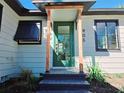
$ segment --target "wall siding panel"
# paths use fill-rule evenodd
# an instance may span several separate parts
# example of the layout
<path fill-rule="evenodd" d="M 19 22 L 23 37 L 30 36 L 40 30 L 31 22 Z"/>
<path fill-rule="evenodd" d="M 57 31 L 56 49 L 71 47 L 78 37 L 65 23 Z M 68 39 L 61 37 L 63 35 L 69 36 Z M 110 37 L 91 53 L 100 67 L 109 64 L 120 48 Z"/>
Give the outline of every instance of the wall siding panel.
<path fill-rule="evenodd" d="M 87 65 L 93 65 L 93 63 L 95 63 L 99 65 L 103 71 L 103 72 L 108 73 L 124 73 L 124 16 L 122 15 L 106 15 L 108 16 L 103 15 L 99 15 L 95 16 L 96 15 L 92 16 L 94 15 L 90 16 L 83 16 L 83 29 L 85 29 L 85 36 L 86 34 L 84 45 L 83 51 L 84 49 L 84 66 L 85 70 L 87 69 Z M 118 51 L 111 51 L 103 52 L 99 52 L 95 50 L 95 39 L 94 24 L 94 20 L 103 20 L 105 19 L 109 19 L 107 20 L 116 19 L 119 21 L 119 30 L 120 50 Z"/>
<path fill-rule="evenodd" d="M 37 16 L 31 17 L 27 16 L 21 17 L 16 14 L 4 1 L 5 0 L 1 0 L 0 3 L 4 6 L 3 9 L 2 22 L 0 36 L 0 78 L 4 76 L 9 76 L 13 74 L 20 73 L 21 69 L 27 69 L 32 70 L 33 73 L 38 76 L 40 73 L 44 73 L 45 71 L 45 65 L 46 47 L 46 35 L 45 37 L 46 29 L 46 17 Z M 38 45 L 18 45 L 13 39 L 16 32 L 19 20 L 41 20 L 42 22 L 42 44 Z M 1 80 L 0 82 L 2 82 Z"/>
<path fill-rule="evenodd" d="M 7 78 L 11 75 L 13 75 L 19 71 L 18 66 L 16 62 L 17 56 L 17 51 L 18 47 L 16 42 L 13 39 L 15 33 L 17 28 L 19 17 L 4 1 L 5 0 L 0 0 L 0 2 L 3 6 L 2 21 L 1 25 L 0 38 L 0 78 L 5 76 L 7 76 Z M 2 82 L 5 81 L 0 79 L 0 82 Z"/>
<path fill-rule="evenodd" d="M 43 30 L 46 28 L 46 19 L 42 17 L 20 17 L 20 20 L 41 20 L 42 22 L 42 37 L 41 35 L 42 40 L 40 45 L 19 45 L 18 50 L 18 57 L 17 64 L 18 64 L 20 68 L 27 69 L 31 70 L 34 74 L 34 75 L 38 76 L 42 73 L 45 73 L 45 69 L 46 63 L 45 65 L 46 59 L 46 41 L 45 43 L 46 39 L 45 34 L 44 32 L 47 30 Z"/>

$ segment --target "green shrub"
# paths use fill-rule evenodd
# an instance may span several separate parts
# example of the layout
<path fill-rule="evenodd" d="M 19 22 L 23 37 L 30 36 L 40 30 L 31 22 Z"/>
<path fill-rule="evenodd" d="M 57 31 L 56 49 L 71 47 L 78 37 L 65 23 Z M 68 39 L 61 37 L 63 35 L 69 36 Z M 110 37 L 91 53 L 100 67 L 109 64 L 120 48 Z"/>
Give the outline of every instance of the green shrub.
<path fill-rule="evenodd" d="M 88 79 L 91 83 L 91 81 L 96 81 L 102 83 L 106 82 L 105 81 L 105 77 L 104 79 L 105 76 L 102 72 L 102 71 L 99 67 L 98 65 L 93 65 L 95 66 L 88 66 L 88 73 L 89 71 Z"/>
<path fill-rule="evenodd" d="M 26 81 L 29 81 L 27 80 L 31 77 L 29 76 L 32 76 L 32 71 L 28 70 L 26 70 L 22 69 L 21 74 L 22 79 Z"/>
<path fill-rule="evenodd" d="M 21 75 L 22 79 L 27 82 L 28 86 L 26 87 L 29 88 L 31 90 L 35 90 L 37 86 L 38 82 L 38 78 L 35 77 L 32 73 L 32 71 L 28 70 L 22 70 Z"/>
<path fill-rule="evenodd" d="M 123 87 L 116 93 L 124 93 L 124 87 Z"/>

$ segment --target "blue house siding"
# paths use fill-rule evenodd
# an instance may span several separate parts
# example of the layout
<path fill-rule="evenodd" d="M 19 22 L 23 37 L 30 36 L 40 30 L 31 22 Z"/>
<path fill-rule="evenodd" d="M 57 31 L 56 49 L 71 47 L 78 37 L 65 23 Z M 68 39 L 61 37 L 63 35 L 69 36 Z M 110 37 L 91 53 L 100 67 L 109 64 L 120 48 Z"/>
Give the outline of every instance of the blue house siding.
<path fill-rule="evenodd" d="M 46 17 L 38 16 L 20 16 L 15 13 L 4 1 L 5 0 L 1 0 L 0 2 L 3 6 L 2 21 L 1 25 L 0 38 L 0 83 L 4 81 L 10 77 L 11 76 L 13 76 L 21 72 L 21 69 L 28 69 L 32 71 L 35 76 L 39 76 L 41 73 L 45 73 L 46 67 L 46 42 L 47 28 L 47 24 Z M 84 62 L 84 70 L 86 69 L 87 65 L 89 65 L 94 62 L 98 63 L 103 71 L 106 73 L 124 73 L 124 16 L 122 15 L 97 15 L 83 15 L 82 23 L 83 25 L 82 26 L 84 31 L 83 34 L 85 34 L 83 38 L 85 39 L 83 43 L 83 47 L 82 51 L 84 52 L 84 58 L 83 56 Z M 115 51 L 99 52 L 95 50 L 95 45 L 94 24 L 94 20 L 98 19 L 96 20 L 109 19 L 117 19 L 119 22 L 119 35 L 120 51 Z M 28 21 L 35 20 L 40 21 L 38 20 L 42 21 L 42 29 L 41 44 L 35 45 L 18 45 L 17 42 L 14 41 L 14 37 L 17 30 L 19 20 L 20 21 L 25 21 L 23 20 Z M 50 58 L 50 68 L 52 68 L 53 60 L 52 49 L 54 49 L 54 34 L 52 30 L 51 37 L 51 48 L 50 53 L 51 51 Z M 75 60 L 78 60 L 78 45 L 79 44 L 75 43 L 75 54 L 74 58 Z M 75 27 L 74 35 L 75 37 L 75 42 L 77 42 L 78 34 L 77 36 L 76 25 Z M 77 61 L 77 66 L 79 65 Z"/>
<path fill-rule="evenodd" d="M 98 64 L 105 73 L 124 73 L 124 16 L 122 15 L 96 15 L 98 16 L 92 15 L 88 15 L 90 16 L 83 16 L 83 23 L 84 21 L 83 27 L 85 30 L 85 41 L 83 46 L 85 47 L 83 47 L 84 53 L 84 62 L 85 66 L 84 68 L 86 69 L 88 64 L 89 65 L 90 65 L 94 63 Z M 120 50 L 114 50 L 100 51 L 96 51 L 95 46 L 96 46 L 95 43 L 95 32 L 94 21 L 97 20 L 118 20 L 119 24 L 118 29 L 118 35 L 120 46 Z"/>
<path fill-rule="evenodd" d="M 18 66 L 23 69 L 28 69 L 32 71 L 35 76 L 39 76 L 41 73 L 45 73 L 45 69 L 46 65 L 45 62 L 46 64 L 46 35 L 45 37 L 46 30 L 45 30 L 47 26 L 46 25 L 46 19 L 42 17 L 20 17 L 20 20 L 26 21 L 27 19 L 27 21 L 31 20 L 29 21 L 34 20 L 32 21 L 37 20 L 41 20 L 42 22 L 42 28 L 41 26 L 42 30 L 42 32 L 41 39 L 42 37 L 41 42 L 41 44 L 35 45 L 34 44 L 30 45 L 18 45 L 18 50 L 17 57 L 18 55 L 17 62 Z"/>
<path fill-rule="evenodd" d="M 46 49 L 41 46 L 43 45 L 20 45 L 18 51 L 18 61 L 17 62 L 19 66 L 20 67 L 24 69 L 27 69 L 32 70 L 33 73 L 37 76 L 39 76 L 40 73 L 44 73 L 45 71 L 45 61 L 46 63 L 45 56 L 45 51 L 44 50 Z"/>
<path fill-rule="evenodd" d="M 0 82 L 2 82 L 6 80 L 11 76 L 17 73 L 19 70 L 17 66 L 16 60 L 17 56 L 16 53 L 17 55 L 17 47 L 18 47 L 16 42 L 14 40 L 13 42 L 13 37 L 16 31 L 18 23 L 19 17 L 6 3 L 2 0 L 0 2 L 3 6 L 2 20 L 1 24 L 0 39 Z"/>

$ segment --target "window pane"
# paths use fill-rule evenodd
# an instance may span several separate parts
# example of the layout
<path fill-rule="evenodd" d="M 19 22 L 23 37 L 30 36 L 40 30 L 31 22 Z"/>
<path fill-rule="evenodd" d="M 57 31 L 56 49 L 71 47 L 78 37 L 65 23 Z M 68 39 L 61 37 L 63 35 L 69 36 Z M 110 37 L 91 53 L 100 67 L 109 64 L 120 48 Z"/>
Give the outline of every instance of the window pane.
<path fill-rule="evenodd" d="M 99 19 L 97 22 L 96 20 L 96 34 L 97 38 L 96 36 L 97 40 L 97 46 L 96 44 L 98 50 L 99 49 L 118 49 L 119 47 L 118 37 L 118 33 L 117 30 L 118 32 L 117 27 L 117 21 L 113 20 L 112 21 L 106 20 L 105 21 L 103 20 L 100 21 Z"/>
<path fill-rule="evenodd" d="M 103 22 L 97 22 L 96 24 L 96 28 L 97 42 L 97 49 L 106 49 L 106 37 L 105 26 L 105 22 L 101 21 Z"/>
<path fill-rule="evenodd" d="M 107 22 L 107 26 L 108 40 L 108 45 L 109 49 L 117 49 L 118 47 L 117 33 L 117 29 L 116 31 L 117 26 L 117 22 L 115 21 L 110 21 L 112 22 Z"/>
<path fill-rule="evenodd" d="M 107 22 L 107 27 L 108 35 L 115 35 L 116 34 L 115 30 L 116 32 L 116 22 Z"/>
<path fill-rule="evenodd" d="M 70 26 L 58 26 L 58 33 L 61 34 L 68 34 L 70 30 Z"/>
<path fill-rule="evenodd" d="M 108 38 L 108 45 L 109 49 L 117 49 L 118 47 L 118 43 L 116 41 L 116 35 L 109 35 Z"/>
<path fill-rule="evenodd" d="M 100 49 L 106 49 L 107 48 L 106 45 L 106 37 L 104 36 L 97 36 L 97 48 Z"/>
<path fill-rule="evenodd" d="M 96 30 L 97 34 L 98 35 L 105 35 L 105 22 L 97 22 L 96 27 L 97 32 Z"/>

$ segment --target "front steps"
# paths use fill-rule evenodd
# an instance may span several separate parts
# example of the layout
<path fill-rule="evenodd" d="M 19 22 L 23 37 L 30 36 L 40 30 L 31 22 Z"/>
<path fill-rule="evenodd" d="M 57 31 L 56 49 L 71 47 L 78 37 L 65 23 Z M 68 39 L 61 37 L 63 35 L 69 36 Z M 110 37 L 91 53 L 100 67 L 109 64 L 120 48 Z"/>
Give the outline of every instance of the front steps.
<path fill-rule="evenodd" d="M 40 91 L 36 93 L 91 93 L 88 91 L 90 87 L 89 83 L 85 80 L 85 75 L 83 74 L 45 74 L 44 77 L 44 81 L 43 79 L 40 83 L 39 90 Z"/>

